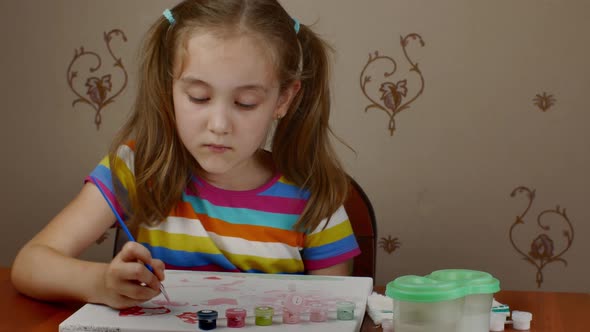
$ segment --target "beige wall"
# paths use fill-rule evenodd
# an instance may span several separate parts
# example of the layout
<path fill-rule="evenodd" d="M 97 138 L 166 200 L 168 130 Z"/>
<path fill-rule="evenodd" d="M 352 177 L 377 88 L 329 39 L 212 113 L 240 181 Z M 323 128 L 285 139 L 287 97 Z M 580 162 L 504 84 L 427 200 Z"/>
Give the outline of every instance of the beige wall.
<path fill-rule="evenodd" d="M 377 211 L 379 238 L 397 238 L 401 245 L 390 254 L 380 247 L 378 253 L 377 284 L 383 284 L 403 274 L 425 274 L 440 268 L 467 268 L 485 270 L 499 278 L 504 289 L 537 289 L 535 264 L 542 262 L 533 255 L 530 263 L 514 248 L 509 238 L 511 226 L 529 203 L 526 194 L 509 196 L 520 185 L 536 191 L 530 208 L 512 234 L 516 248 L 529 255 L 533 240 L 544 232 L 553 242 L 553 252 L 544 259 L 561 258 L 568 263 L 551 262 L 542 269 L 541 290 L 589 291 L 590 216 L 588 201 L 590 194 L 590 115 L 585 97 L 590 86 L 590 19 L 590 6 L 586 0 L 416 1 L 341 1 L 284 0 L 284 5 L 305 24 L 319 20 L 316 27 L 336 48 L 333 125 L 335 132 L 356 150 L 356 154 L 339 144 L 337 148 L 348 170 L 364 187 Z M 77 193 L 84 178 L 105 153 L 108 143 L 130 108 L 134 91 L 135 55 L 143 30 L 171 2 L 150 0 L 88 2 L 71 0 L 39 1 L 8 0 L 0 4 L 2 12 L 11 14 L 0 20 L 2 47 L 2 93 L 0 198 L 3 221 L 0 266 L 10 265 L 18 249 Z M 86 104 L 71 105 L 76 98 L 66 81 L 66 71 L 77 47 L 98 52 L 104 63 L 98 74 L 113 74 L 113 92 L 122 85 L 122 72 L 113 68 L 102 38 L 103 33 L 118 28 L 129 38 L 126 44 L 115 38 L 111 45 L 130 76 L 130 84 L 114 102 L 103 109 L 100 131 L 94 125 L 94 111 Z M 399 37 L 417 33 L 425 42 L 424 48 L 414 39 L 406 47 L 409 58 L 418 63 L 424 80 L 423 93 L 394 117 L 396 128 L 392 136 L 388 129 L 389 115 L 375 108 L 364 110 L 371 103 L 359 85 L 361 72 L 375 50 L 397 62 L 397 72 L 385 79 L 383 73 L 392 69 L 384 62 L 376 62 L 367 69 L 373 80 L 364 88 L 368 96 L 380 103 L 379 84 L 406 80 L 407 93 L 401 105 L 412 98 L 422 86 L 405 59 Z M 108 261 L 111 244 L 110 240 L 89 250 L 84 256 Z M 544 92 L 554 97 L 555 104 L 543 112 L 532 100 Z M 557 206 L 566 214 L 545 213 L 541 219 L 551 229 L 544 231 L 535 223 L 538 215 Z M 562 230 L 567 229 L 570 220 L 574 236 L 570 246 L 561 257 L 554 257 L 568 246 Z M 79 61 L 79 75 L 86 80 L 89 62 Z"/>

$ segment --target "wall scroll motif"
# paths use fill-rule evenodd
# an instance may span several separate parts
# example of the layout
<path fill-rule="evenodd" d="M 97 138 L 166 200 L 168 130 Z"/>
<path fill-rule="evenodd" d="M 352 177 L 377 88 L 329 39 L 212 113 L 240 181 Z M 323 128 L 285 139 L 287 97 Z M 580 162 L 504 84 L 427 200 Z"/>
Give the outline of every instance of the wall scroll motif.
<path fill-rule="evenodd" d="M 401 242 L 399 242 L 398 238 L 392 238 L 389 234 L 387 238 L 383 237 L 379 240 L 378 244 L 383 250 L 389 254 L 391 254 L 397 249 L 401 247 Z"/>
<path fill-rule="evenodd" d="M 419 42 L 420 46 L 424 48 L 425 44 L 421 36 L 415 33 L 412 33 L 404 37 L 400 35 L 400 42 L 404 56 L 410 66 L 409 72 L 417 75 L 419 79 L 419 87 L 414 95 L 410 97 L 410 89 L 408 86 L 408 79 L 403 77 L 394 79 L 393 76 L 396 73 L 398 64 L 392 57 L 381 55 L 376 50 L 373 54 L 369 54 L 369 60 L 365 65 L 360 75 L 360 84 L 362 92 L 371 103 L 365 107 L 365 112 L 372 108 L 380 110 L 387 114 L 389 118 L 388 129 L 392 137 L 396 128 L 394 116 L 400 112 L 409 108 L 412 103 L 423 93 L 425 80 L 417 63 L 413 62 L 408 55 L 407 50 L 407 46 L 413 41 Z M 374 79 L 371 75 L 367 74 L 367 70 L 385 63 L 394 68 L 390 71 L 383 72 L 383 80 L 378 80 L 379 87 L 368 86 Z M 380 94 L 379 100 L 375 99 L 375 94 Z"/>
<path fill-rule="evenodd" d="M 540 110 L 544 112 L 548 110 L 556 103 L 556 99 L 551 95 L 549 95 L 545 92 L 541 93 L 543 94 L 537 94 L 535 98 L 533 99 L 534 105 L 538 107 L 539 109 Z"/>
<path fill-rule="evenodd" d="M 73 108 L 77 103 L 83 103 L 92 107 L 95 111 L 95 115 L 94 122 L 98 131 L 102 121 L 101 112 L 106 106 L 114 102 L 127 86 L 128 76 L 121 59 L 115 56 L 111 47 L 111 42 L 114 37 L 118 37 L 125 42 L 128 42 L 124 32 L 118 29 L 114 29 L 109 32 L 104 34 L 104 39 L 108 51 L 114 62 L 113 67 L 121 70 L 124 78 L 120 88 L 113 93 L 112 72 L 104 75 L 90 76 L 101 68 L 102 64 L 102 58 L 95 52 L 85 50 L 83 46 L 75 50 L 75 54 L 68 67 L 67 72 L 67 79 L 69 87 L 77 97 L 72 103 Z M 76 84 L 76 80 L 79 76 L 79 72 L 73 69 L 74 64 L 84 57 L 90 57 L 95 59 L 96 63 L 95 67 L 90 67 L 82 87 L 81 83 Z"/>
<path fill-rule="evenodd" d="M 535 198 L 535 191 L 523 186 L 514 189 L 510 196 L 514 197 L 518 194 L 525 194 L 529 201 L 527 206 L 523 212 L 518 216 L 512 225 L 509 232 L 509 237 L 512 244 L 516 251 L 523 256 L 523 259 L 533 265 L 537 268 L 536 279 L 537 287 L 540 288 L 543 282 L 543 271 L 544 267 L 553 262 L 561 262 L 567 267 L 567 261 L 561 257 L 570 249 L 574 239 L 574 229 L 566 213 L 566 209 L 557 205 L 555 209 L 548 209 L 541 212 L 537 215 L 537 224 L 541 231 L 531 242 L 529 252 L 527 253 L 516 245 L 513 236 L 513 231 L 519 226 L 525 224 L 524 217 L 529 211 Z M 558 216 L 560 221 L 564 223 L 564 228 L 561 234 L 563 235 L 565 246 L 560 252 L 555 253 L 556 247 L 555 239 L 545 232 L 551 231 L 551 227 L 542 222 L 542 218 L 552 214 Z"/>

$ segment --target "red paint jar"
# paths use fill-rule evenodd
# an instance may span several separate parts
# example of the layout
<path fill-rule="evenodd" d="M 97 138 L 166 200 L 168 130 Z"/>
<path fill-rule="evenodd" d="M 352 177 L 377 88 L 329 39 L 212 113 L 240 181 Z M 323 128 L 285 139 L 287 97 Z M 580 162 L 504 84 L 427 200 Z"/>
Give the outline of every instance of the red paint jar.
<path fill-rule="evenodd" d="M 225 313 L 227 320 L 227 327 L 232 328 L 240 328 L 245 326 L 245 321 L 247 312 L 245 309 L 241 308 L 228 308 Z"/>
<path fill-rule="evenodd" d="M 310 314 L 310 321 L 315 322 L 323 322 L 327 320 L 327 311 L 325 307 L 323 305 L 314 303 L 311 307 Z"/>

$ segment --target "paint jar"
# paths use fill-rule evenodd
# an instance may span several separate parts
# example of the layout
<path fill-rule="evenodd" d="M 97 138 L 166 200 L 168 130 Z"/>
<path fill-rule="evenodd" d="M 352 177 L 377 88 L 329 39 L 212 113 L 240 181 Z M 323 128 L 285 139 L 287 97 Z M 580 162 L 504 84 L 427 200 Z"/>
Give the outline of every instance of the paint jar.
<path fill-rule="evenodd" d="M 356 306 L 357 305 L 353 302 L 347 301 L 341 301 L 343 302 L 339 302 L 336 304 L 337 314 L 337 319 L 340 320 L 353 320 L 354 318 L 354 310 Z"/>
<path fill-rule="evenodd" d="M 507 317 L 505 313 L 500 313 L 492 312 L 490 316 L 490 324 L 489 331 L 500 332 L 505 330 L 505 326 Z"/>
<path fill-rule="evenodd" d="M 298 312 L 293 312 L 285 308 L 283 310 L 283 323 L 288 324 L 298 324 L 300 321 L 300 313 Z"/>
<path fill-rule="evenodd" d="M 274 313 L 274 308 L 269 306 L 257 306 L 255 309 L 255 324 L 258 326 L 268 326 L 272 325 L 272 321 Z"/>
<path fill-rule="evenodd" d="M 205 309 L 206 310 L 201 310 L 197 312 L 198 324 L 199 329 L 204 330 L 211 330 L 216 328 L 216 324 L 218 316 L 218 315 L 217 311 L 213 310 L 209 310 Z"/>
<path fill-rule="evenodd" d="M 529 330 L 532 318 L 532 313 L 523 311 L 518 311 L 514 310 L 513 312 L 512 310 L 512 316 L 513 328 L 516 330 Z"/>
<path fill-rule="evenodd" d="M 310 314 L 310 321 L 315 322 L 323 322 L 327 320 L 327 311 L 324 305 L 323 305 L 319 303 L 315 303 L 311 305 Z"/>
<path fill-rule="evenodd" d="M 245 326 L 245 320 L 247 315 L 247 311 L 245 309 L 241 308 L 230 308 L 225 311 L 225 313 L 227 320 L 227 327 L 232 328 L 241 328 Z"/>

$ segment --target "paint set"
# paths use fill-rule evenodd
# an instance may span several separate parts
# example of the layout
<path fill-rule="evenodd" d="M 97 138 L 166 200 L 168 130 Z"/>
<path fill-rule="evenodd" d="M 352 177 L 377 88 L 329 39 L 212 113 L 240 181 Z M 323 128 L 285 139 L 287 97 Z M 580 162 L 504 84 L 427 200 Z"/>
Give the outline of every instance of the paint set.
<path fill-rule="evenodd" d="M 292 304 L 300 299 L 296 296 L 286 298 L 287 303 L 282 310 L 282 324 L 300 324 L 302 316 L 309 315 L 309 322 L 323 322 L 328 321 L 328 310 L 326 306 L 320 303 L 312 303 L 308 312 L 302 312 L 302 306 Z M 224 310 L 228 328 L 241 328 L 247 326 L 248 311 L 244 308 L 235 307 Z M 275 308 L 267 305 L 255 306 L 254 313 L 254 324 L 257 326 L 269 326 L 273 325 L 273 317 L 275 317 Z M 212 330 L 217 328 L 217 321 L 219 317 L 219 313 L 215 310 L 204 309 L 197 312 L 198 324 L 198 328 L 202 330 Z M 355 316 L 354 312 L 356 305 L 354 302 L 346 301 L 341 301 L 336 304 L 336 320 L 354 320 Z"/>
<path fill-rule="evenodd" d="M 212 272 L 168 270 L 166 274 L 165 287 L 173 302 L 165 301 L 163 297 L 152 299 L 135 307 L 123 310 L 115 310 L 105 305 L 86 304 L 60 324 L 60 332 L 100 332 L 109 331 L 132 332 L 177 332 L 245 330 L 254 331 L 279 329 L 283 332 L 295 332 L 303 329 L 307 332 L 323 332 L 327 331 L 350 332 L 359 331 L 365 313 L 368 295 L 373 291 L 373 279 L 364 277 L 350 277 L 330 276 Z"/>

